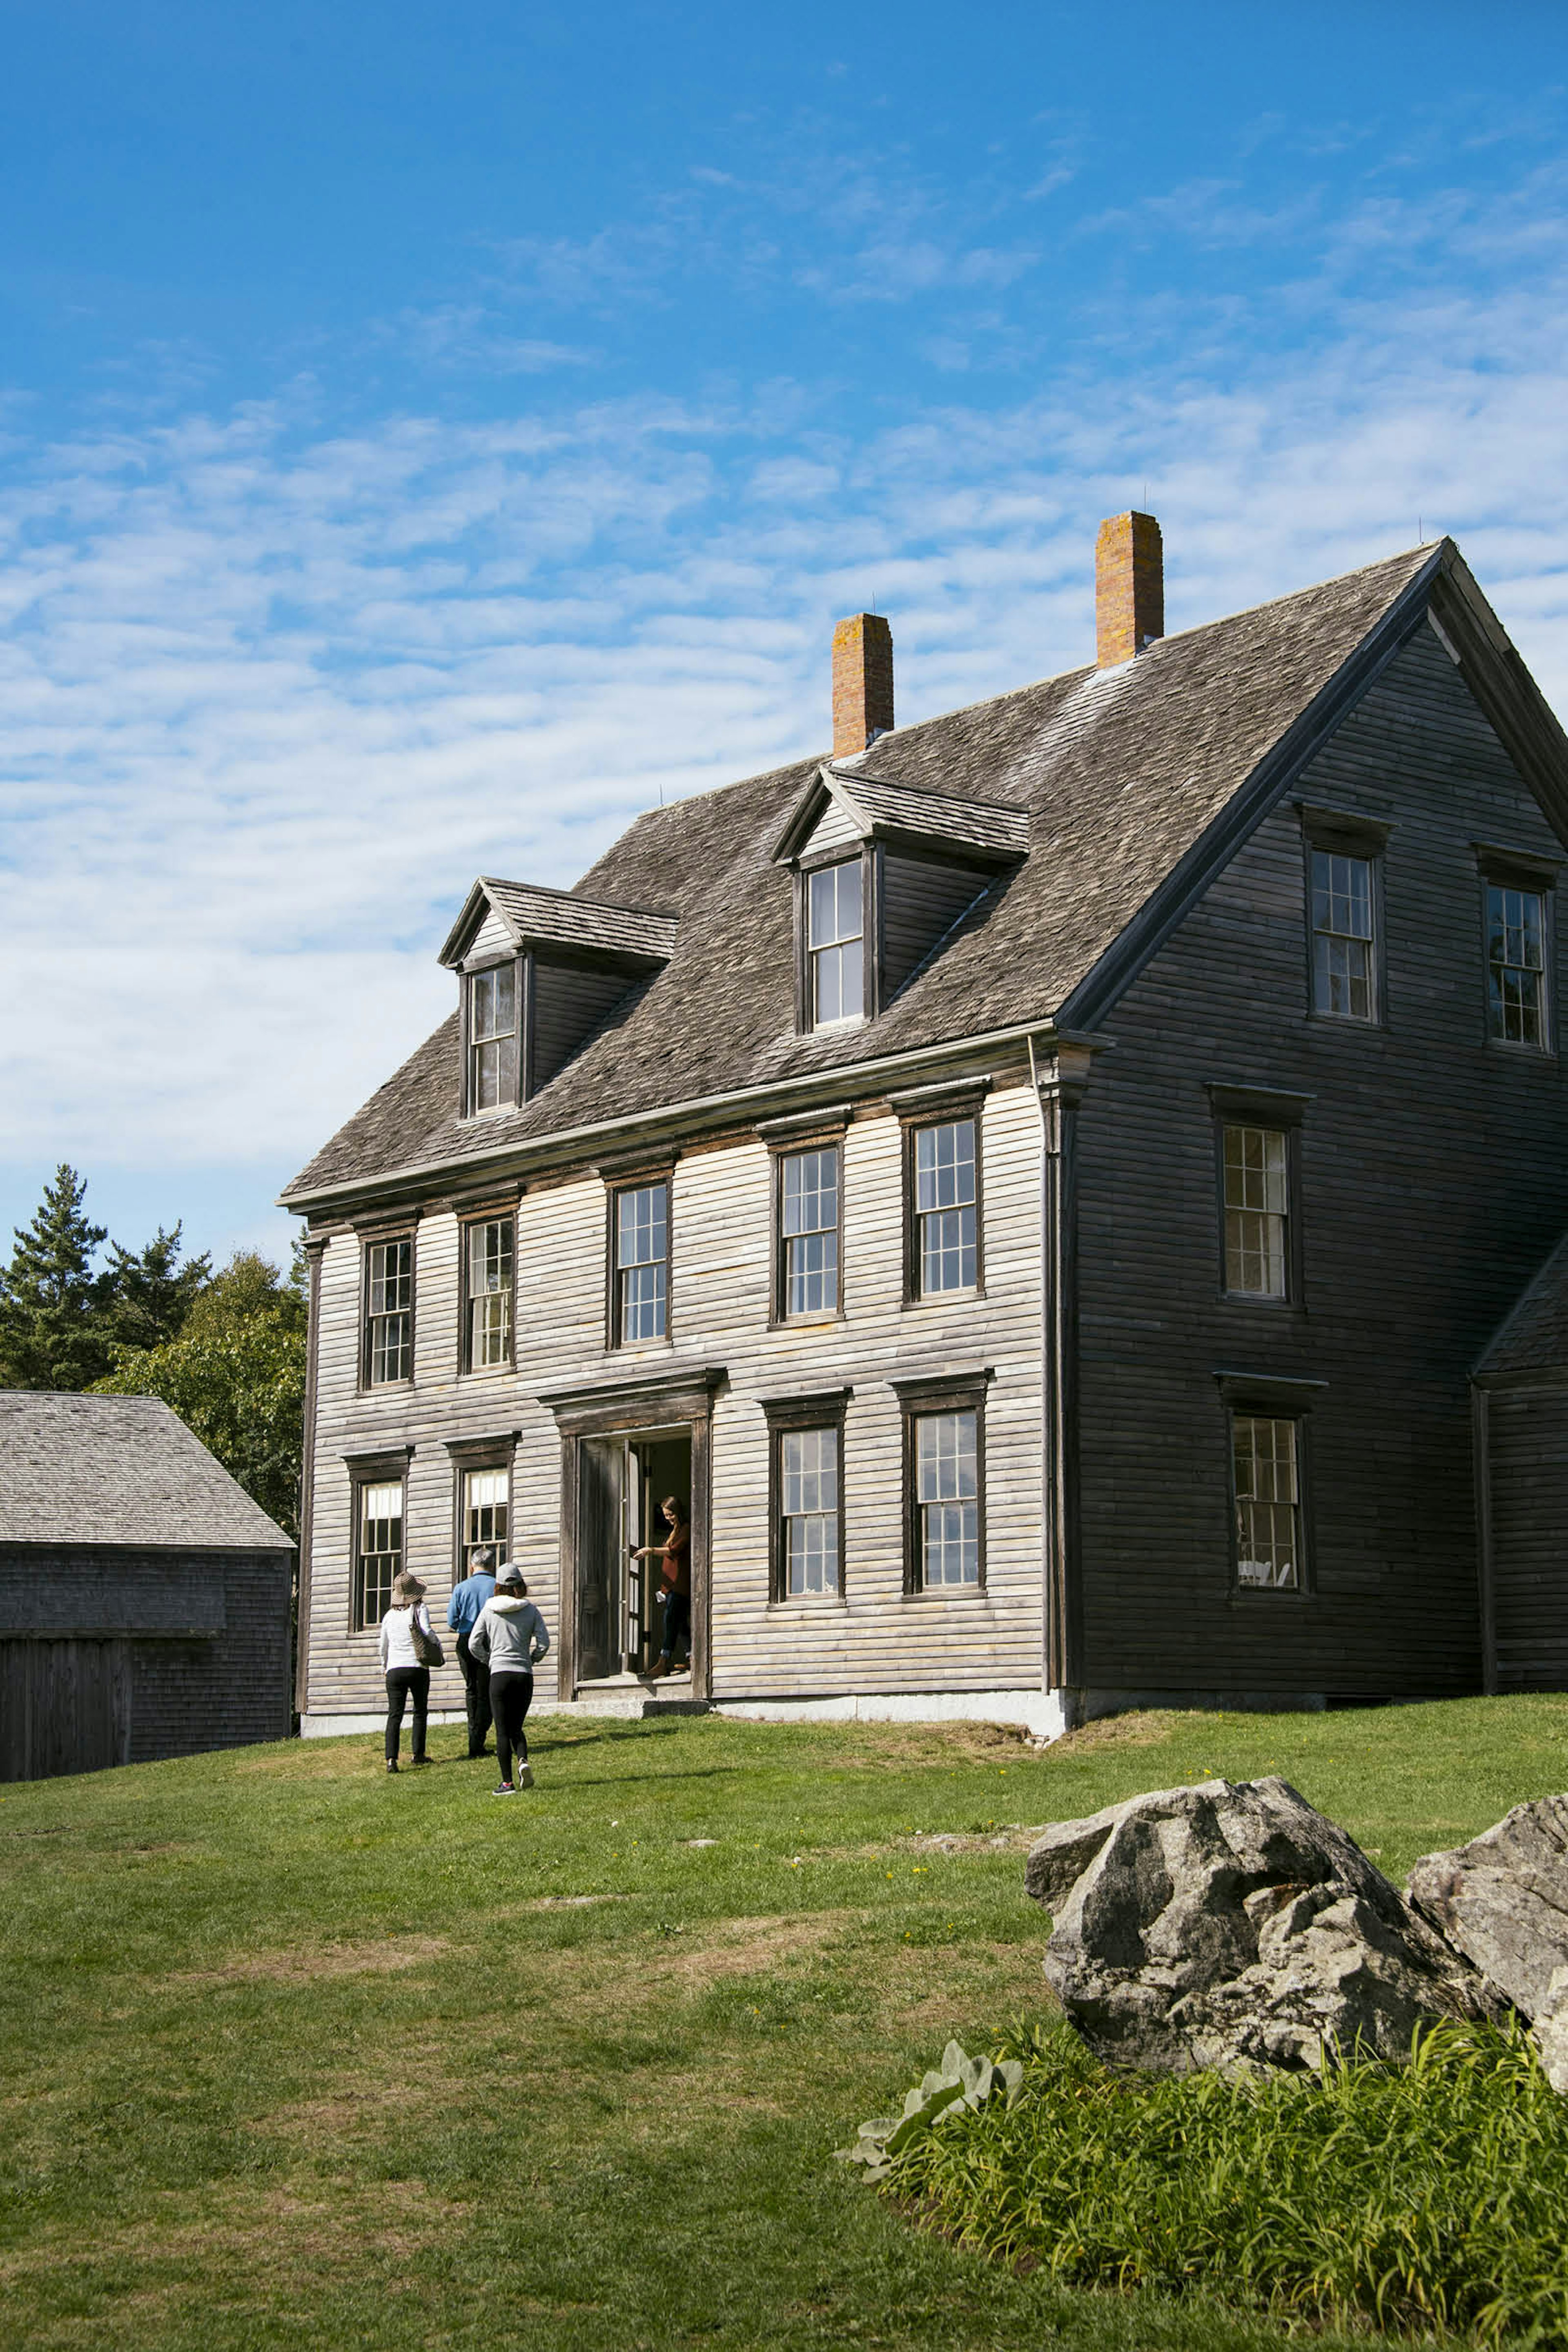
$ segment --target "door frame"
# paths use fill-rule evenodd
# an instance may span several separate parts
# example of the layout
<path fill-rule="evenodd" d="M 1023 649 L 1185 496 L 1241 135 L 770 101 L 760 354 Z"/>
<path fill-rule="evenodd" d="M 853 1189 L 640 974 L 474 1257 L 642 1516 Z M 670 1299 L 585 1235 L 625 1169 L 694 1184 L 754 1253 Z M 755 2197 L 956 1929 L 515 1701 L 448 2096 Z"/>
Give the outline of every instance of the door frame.
<path fill-rule="evenodd" d="M 704 1366 L 633 1380 L 547 1393 L 539 1400 L 554 1416 L 562 1443 L 558 1688 L 564 1698 L 577 1695 L 578 1656 L 580 1441 L 588 1438 L 689 1434 L 690 1446 L 691 1603 L 691 1696 L 707 1699 L 711 1685 L 710 1554 L 712 1410 L 714 1396 L 728 1376 L 722 1366 Z"/>

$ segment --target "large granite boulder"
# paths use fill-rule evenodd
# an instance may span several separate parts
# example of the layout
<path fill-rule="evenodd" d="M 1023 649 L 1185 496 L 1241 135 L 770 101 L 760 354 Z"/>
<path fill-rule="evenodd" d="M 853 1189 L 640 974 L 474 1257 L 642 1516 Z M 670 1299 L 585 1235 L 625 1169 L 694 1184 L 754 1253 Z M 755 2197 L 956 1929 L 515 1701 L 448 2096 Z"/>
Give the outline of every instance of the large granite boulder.
<path fill-rule="evenodd" d="M 1415 1908 L 1500 1990 L 1533 2025 L 1544 2065 L 1556 2089 L 1568 2092 L 1568 1795 L 1556 1795 L 1516 1807 L 1500 1822 L 1461 1848 L 1426 1855 L 1415 1864 L 1407 1883 Z"/>
<path fill-rule="evenodd" d="M 1114 2062 L 1182 2072 L 1221 2064 L 1317 2069 L 1328 2047 L 1400 2057 L 1421 2019 L 1502 2017 L 1509 2004 L 1432 1929 L 1347 1836 L 1278 1777 L 1238 1785 L 1221 1780 L 1144 1794 L 1086 1820 L 1054 1825 L 1029 1853 L 1026 1887 L 1054 1918 L 1044 1971 L 1072 2021 L 1099 2055 Z"/>

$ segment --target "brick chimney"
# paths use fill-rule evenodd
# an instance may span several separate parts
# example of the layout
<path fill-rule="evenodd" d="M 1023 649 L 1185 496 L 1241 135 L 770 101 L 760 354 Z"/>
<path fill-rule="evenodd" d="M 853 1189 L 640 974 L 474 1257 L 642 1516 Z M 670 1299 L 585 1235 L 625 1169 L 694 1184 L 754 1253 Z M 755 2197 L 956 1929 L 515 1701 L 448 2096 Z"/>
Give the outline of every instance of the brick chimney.
<path fill-rule="evenodd" d="M 892 638 L 887 619 L 863 612 L 840 621 L 834 631 L 832 656 L 833 757 L 843 758 L 865 750 L 875 735 L 893 729 L 894 719 Z"/>
<path fill-rule="evenodd" d="M 1162 533 L 1153 516 L 1131 510 L 1100 523 L 1096 548 L 1097 664 L 1103 668 L 1125 663 L 1164 634 Z"/>

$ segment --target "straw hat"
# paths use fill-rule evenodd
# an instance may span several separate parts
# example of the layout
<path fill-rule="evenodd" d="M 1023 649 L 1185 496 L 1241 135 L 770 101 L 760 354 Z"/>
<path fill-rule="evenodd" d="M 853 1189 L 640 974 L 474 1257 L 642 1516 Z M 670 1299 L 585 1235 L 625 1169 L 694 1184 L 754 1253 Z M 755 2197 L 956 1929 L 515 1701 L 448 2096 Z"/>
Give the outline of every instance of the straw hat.
<path fill-rule="evenodd" d="M 416 1601 L 425 1597 L 426 1587 L 411 1571 L 404 1570 L 395 1579 L 392 1589 L 392 1598 L 395 1602 L 406 1600 Z"/>

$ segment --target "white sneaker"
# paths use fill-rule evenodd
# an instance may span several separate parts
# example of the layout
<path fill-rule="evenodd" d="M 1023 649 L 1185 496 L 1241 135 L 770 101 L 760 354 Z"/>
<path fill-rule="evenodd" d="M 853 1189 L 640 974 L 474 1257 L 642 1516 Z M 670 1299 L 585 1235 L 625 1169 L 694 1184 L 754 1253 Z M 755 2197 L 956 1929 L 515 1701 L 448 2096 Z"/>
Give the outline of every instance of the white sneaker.
<path fill-rule="evenodd" d="M 534 1775 L 531 1765 L 525 1762 L 516 1771 L 516 1785 L 521 1789 L 531 1788 L 534 1784 Z"/>

